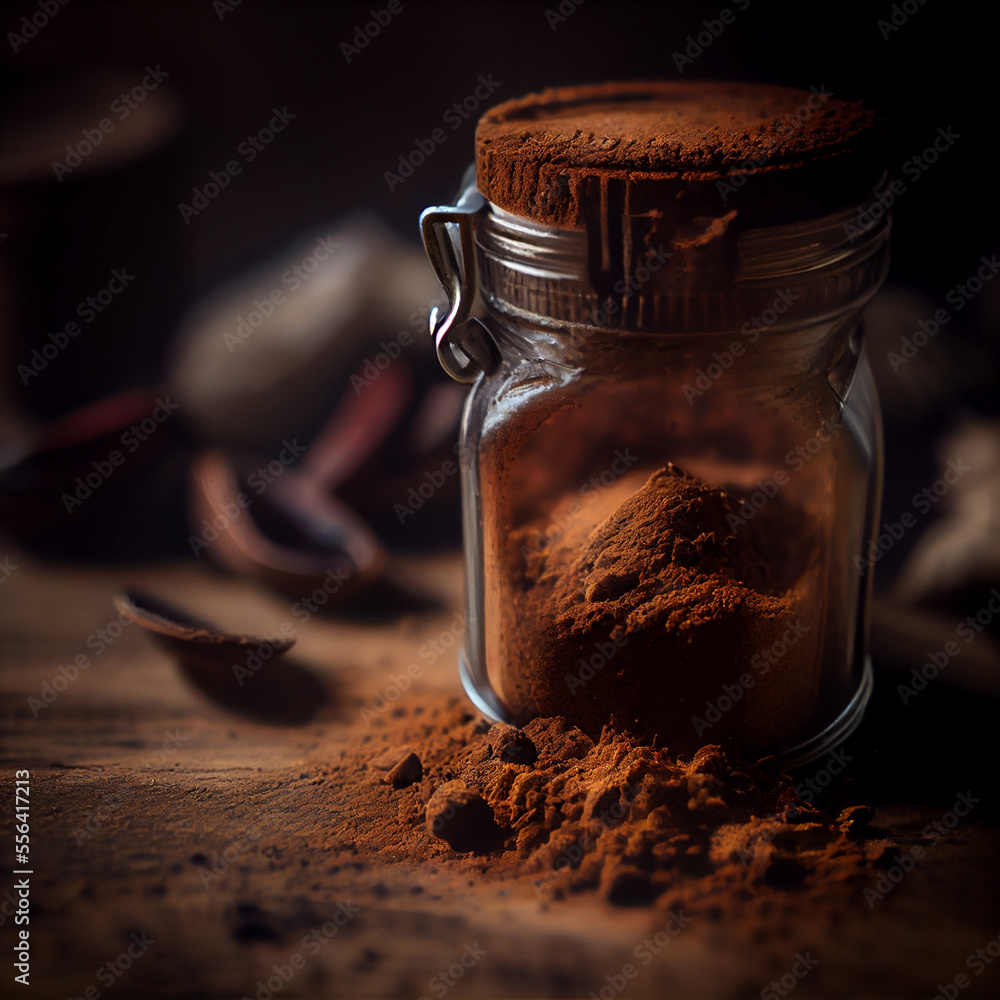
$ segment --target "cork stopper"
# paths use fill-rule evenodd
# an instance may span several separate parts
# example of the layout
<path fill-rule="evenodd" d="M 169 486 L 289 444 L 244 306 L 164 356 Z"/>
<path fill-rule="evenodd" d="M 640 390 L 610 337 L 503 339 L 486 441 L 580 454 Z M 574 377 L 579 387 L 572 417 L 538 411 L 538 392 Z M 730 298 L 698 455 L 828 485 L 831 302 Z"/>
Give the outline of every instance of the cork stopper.
<path fill-rule="evenodd" d="M 662 328 L 696 316 L 705 324 L 734 323 L 747 303 L 734 301 L 730 294 L 747 284 L 750 236 L 817 220 L 832 220 L 864 203 L 885 177 L 882 129 L 875 115 L 860 104 L 836 98 L 821 85 L 805 90 L 746 83 L 678 81 L 657 83 L 615 83 L 548 90 L 498 105 L 481 117 L 476 134 L 476 184 L 483 196 L 505 212 L 555 230 L 585 233 L 587 307 L 615 308 L 623 326 Z M 817 241 L 804 229 L 792 243 L 805 257 L 789 266 L 801 267 Z M 541 313 L 552 308 L 553 288 L 532 289 Z M 724 305 L 729 313 L 715 316 Z"/>
<path fill-rule="evenodd" d="M 881 136 L 875 115 L 858 103 L 838 99 L 821 85 L 805 90 L 746 83 L 679 81 L 655 83 L 615 83 L 548 90 L 498 105 L 481 117 L 476 134 L 477 187 L 487 199 L 509 212 L 549 226 L 573 230 L 592 229 L 596 219 L 612 215 L 720 219 L 725 227 L 774 224 L 816 217 L 860 201 L 876 186 L 884 169 Z"/>

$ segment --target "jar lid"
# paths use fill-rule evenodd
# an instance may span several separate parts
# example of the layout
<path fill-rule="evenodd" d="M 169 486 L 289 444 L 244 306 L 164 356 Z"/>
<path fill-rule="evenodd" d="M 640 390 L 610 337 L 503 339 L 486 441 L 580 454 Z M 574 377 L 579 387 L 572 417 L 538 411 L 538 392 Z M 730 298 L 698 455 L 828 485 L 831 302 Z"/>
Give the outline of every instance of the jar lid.
<path fill-rule="evenodd" d="M 481 118 L 476 133 L 476 186 L 494 207 L 551 232 L 581 233 L 586 260 L 584 289 L 600 304 L 619 305 L 622 324 L 663 326 L 680 313 L 703 315 L 702 301 L 716 309 L 717 299 L 701 299 L 755 280 L 764 285 L 790 270 L 813 270 L 842 256 L 863 254 L 843 226 L 885 181 L 884 135 L 878 117 L 859 103 L 837 98 L 822 85 L 806 90 L 739 82 L 678 81 L 646 83 L 616 83 L 552 89 L 497 105 Z M 886 226 L 864 235 L 871 245 L 887 236 Z M 646 265 L 654 257 L 671 262 L 651 275 Z M 549 292 L 531 291 L 551 308 Z"/>
<path fill-rule="evenodd" d="M 858 103 L 837 98 L 821 84 L 808 90 L 738 82 L 678 81 L 650 83 L 618 83 L 550 89 L 500 104 L 481 117 L 476 134 L 476 186 L 486 198 L 506 211 L 558 229 L 591 230 L 596 219 L 615 216 L 698 215 L 738 222 L 739 228 L 815 218 L 861 200 L 874 189 L 884 171 L 883 142 L 876 115 Z"/>

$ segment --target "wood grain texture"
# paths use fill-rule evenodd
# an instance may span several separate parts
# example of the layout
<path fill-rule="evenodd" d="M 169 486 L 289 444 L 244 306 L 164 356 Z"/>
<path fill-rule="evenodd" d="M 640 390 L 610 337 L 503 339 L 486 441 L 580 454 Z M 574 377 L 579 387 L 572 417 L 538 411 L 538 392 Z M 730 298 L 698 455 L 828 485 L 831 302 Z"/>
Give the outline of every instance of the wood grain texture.
<path fill-rule="evenodd" d="M 431 657 L 425 644 L 453 629 L 460 595 L 460 564 L 452 556 L 401 563 L 395 572 L 436 601 L 438 608 L 377 621 L 317 614 L 302 622 L 287 601 L 194 563 L 112 570 L 38 566 L 15 554 L 16 570 L 0 589 L 3 642 L 3 817 L 0 829 L 6 866 L 10 853 L 14 769 L 31 768 L 31 986 L 25 995 L 143 997 L 267 997 L 269 977 L 276 997 L 529 997 L 601 996 L 628 962 L 637 966 L 624 997 L 756 997 L 808 950 L 820 963 L 795 987 L 795 996 L 928 996 L 966 969 L 965 957 L 997 937 L 996 827 L 988 821 L 963 822 L 873 909 L 858 895 L 829 909 L 806 886 L 774 910 L 740 918 L 700 916 L 645 965 L 635 951 L 664 921 L 655 908 L 616 909 L 588 895 L 543 903 L 528 880 L 496 880 L 485 860 L 442 852 L 432 863 L 413 861 L 401 847 L 373 854 L 363 821 L 335 836 L 342 760 L 355 758 L 364 745 L 392 745 L 394 719 L 413 718 L 414 706 L 461 700 L 453 651 Z M 109 598 L 125 582 L 154 591 L 233 631 L 272 632 L 292 616 L 299 642 L 286 659 L 309 680 L 312 703 L 291 714 L 275 699 L 272 718 L 260 703 L 228 705 L 193 686 L 135 627 L 127 627 L 98 655 L 99 632 L 118 620 Z M 878 805 L 877 823 L 901 844 L 915 843 L 923 826 L 943 813 L 940 803 L 887 798 Z M 411 662 L 421 665 L 411 688 L 368 725 L 363 714 Z M 35 716 L 29 703 L 80 653 L 91 663 Z M 374 773 L 359 811 L 374 823 L 401 795 Z M 116 978 L 105 970 L 143 933 L 153 943 Z M 990 995 L 998 986 L 993 964 L 962 995 Z M 5 908 L 0 939 L 9 955 L 15 931 Z M 274 978 L 300 964 L 288 982 Z M 267 664 L 245 686 L 267 676 Z"/>

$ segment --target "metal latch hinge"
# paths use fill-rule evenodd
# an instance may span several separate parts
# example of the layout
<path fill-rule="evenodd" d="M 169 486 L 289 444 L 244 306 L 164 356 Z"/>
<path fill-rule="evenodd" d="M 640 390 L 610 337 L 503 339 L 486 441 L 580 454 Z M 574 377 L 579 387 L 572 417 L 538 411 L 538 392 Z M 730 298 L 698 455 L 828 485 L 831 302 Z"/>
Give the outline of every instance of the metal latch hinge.
<path fill-rule="evenodd" d="M 486 210 L 487 202 L 475 187 L 474 170 L 471 166 L 465 176 L 461 194 L 455 206 L 432 206 L 421 213 L 420 224 L 425 250 L 438 278 L 448 297 L 448 305 L 445 312 L 435 306 L 429 316 L 430 333 L 434 339 L 440 364 L 451 377 L 460 382 L 474 382 L 482 372 L 492 372 L 500 358 L 495 342 L 479 320 L 469 318 L 476 292 L 475 253 L 473 229 L 476 217 Z"/>

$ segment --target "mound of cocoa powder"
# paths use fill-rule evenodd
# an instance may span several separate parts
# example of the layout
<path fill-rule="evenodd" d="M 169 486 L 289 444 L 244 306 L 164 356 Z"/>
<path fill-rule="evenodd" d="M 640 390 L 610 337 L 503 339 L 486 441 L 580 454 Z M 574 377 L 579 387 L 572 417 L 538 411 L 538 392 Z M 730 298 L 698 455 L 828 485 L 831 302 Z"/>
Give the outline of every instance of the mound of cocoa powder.
<path fill-rule="evenodd" d="M 505 724 L 458 727 L 466 736 L 430 729 L 423 743 L 409 744 L 426 760 L 435 759 L 420 785 L 393 793 L 409 799 L 401 805 L 394 841 L 402 837 L 420 857 L 419 841 L 442 844 L 450 854 L 481 857 L 483 874 L 502 879 L 530 878 L 540 895 L 557 898 L 567 893 L 596 892 L 615 905 L 644 905 L 656 902 L 735 906 L 739 899 L 749 900 L 764 888 L 779 891 L 811 887 L 852 886 L 868 877 L 884 845 L 864 841 L 873 812 L 865 807 L 851 807 L 835 820 L 797 798 L 791 781 L 770 757 L 750 764 L 712 744 L 680 759 L 665 748 L 648 745 L 618 726 L 607 726 L 596 742 L 560 717 L 534 719 L 522 731 Z"/>
<path fill-rule="evenodd" d="M 683 756 L 645 742 L 616 724 L 607 726 L 595 741 L 561 717 L 536 718 L 522 729 L 477 718 L 460 695 L 413 694 L 397 711 L 377 717 L 364 739 L 317 776 L 315 807 L 322 833 L 317 842 L 328 852 L 374 863 L 418 865 L 492 883 L 501 892 L 534 894 L 544 902 L 582 893 L 619 905 L 683 906 L 685 912 L 753 915 L 764 907 L 837 909 L 858 895 L 893 848 L 871 825 L 872 810 L 857 805 L 832 818 L 801 799 L 773 756 L 751 763 L 713 744 Z M 404 786 L 393 780 L 393 769 L 404 760 L 420 762 L 420 778 Z"/>
<path fill-rule="evenodd" d="M 567 531 L 538 543 L 545 525 L 560 521 L 559 505 L 540 522 L 525 525 L 509 533 L 506 570 L 514 581 L 507 628 L 508 658 L 502 681 L 503 700 L 520 723 L 536 715 L 562 715 L 596 739 L 612 714 L 640 738 L 667 744 L 675 752 L 693 752 L 707 741 L 736 743 L 745 751 L 773 748 L 796 735 L 814 707 L 818 682 L 813 647 L 805 636 L 791 653 L 764 671 L 753 670 L 752 661 L 784 636 L 802 611 L 791 592 L 777 593 L 751 532 L 734 530 L 741 501 L 669 464 L 651 474 L 639 471 L 623 478 L 604 498 L 604 518 L 588 531 L 590 521 L 568 519 Z M 707 704 L 732 705 L 706 725 Z"/>

